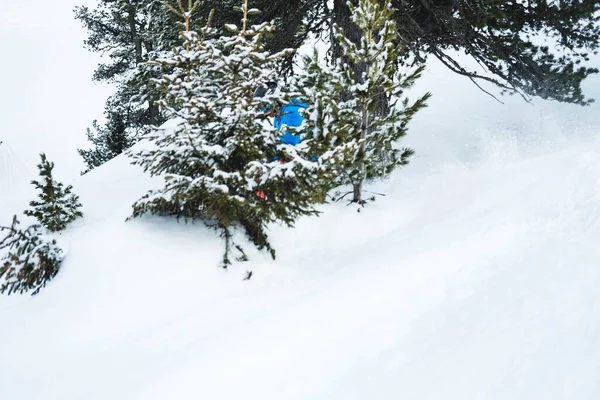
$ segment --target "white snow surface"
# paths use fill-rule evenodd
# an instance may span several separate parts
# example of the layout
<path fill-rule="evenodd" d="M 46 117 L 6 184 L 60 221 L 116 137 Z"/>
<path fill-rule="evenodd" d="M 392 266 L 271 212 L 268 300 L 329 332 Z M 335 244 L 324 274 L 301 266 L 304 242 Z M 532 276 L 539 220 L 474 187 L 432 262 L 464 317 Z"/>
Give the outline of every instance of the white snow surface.
<path fill-rule="evenodd" d="M 198 224 L 180 224 L 164 218 L 148 217 L 127 222 L 132 202 L 161 182 L 149 178 L 121 156 L 73 182 L 86 214 L 57 239 L 70 249 L 58 276 L 37 296 L 0 297 L 0 398 L 13 400 L 316 399 L 506 400 L 599 399 L 600 391 L 600 118 L 597 105 L 586 108 L 543 102 L 528 105 L 517 98 L 507 98 L 507 105 L 499 105 L 461 79 L 434 65 L 415 91 L 433 90 L 430 106 L 415 118 L 406 141 L 418 151 L 412 162 L 388 180 L 371 185 L 368 190 L 386 193 L 358 214 L 355 207 L 337 203 L 323 207 L 321 218 L 303 218 L 294 230 L 273 225 L 270 234 L 279 257 L 273 262 L 265 255 L 250 250 L 252 260 L 224 271 L 217 268 L 223 245 L 213 232 Z M 14 198 L 9 206 L 0 207 L 0 222 L 23 209 L 26 198 Z M 600 80 L 592 77 L 585 88 L 590 95 L 600 97 Z M 254 272 L 251 281 L 242 281 L 247 269 Z"/>
<path fill-rule="evenodd" d="M 8 142 L 0 140 L 0 210 L 10 201 L 17 195 L 22 193 L 28 189 L 28 185 L 33 176 L 30 167 L 19 156 Z M 27 191 L 30 194 L 31 190 Z"/>

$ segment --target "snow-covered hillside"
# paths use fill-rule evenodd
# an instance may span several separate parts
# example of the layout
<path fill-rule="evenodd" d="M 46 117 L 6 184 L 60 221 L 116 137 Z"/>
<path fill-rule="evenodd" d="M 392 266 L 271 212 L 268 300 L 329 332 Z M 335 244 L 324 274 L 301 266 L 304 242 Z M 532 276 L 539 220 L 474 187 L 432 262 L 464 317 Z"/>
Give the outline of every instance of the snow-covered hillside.
<path fill-rule="evenodd" d="M 460 79 L 434 66 L 416 89 L 432 89 L 434 98 L 413 124 L 406 141 L 418 151 L 411 165 L 369 189 L 387 194 L 360 212 L 341 204 L 328 205 L 320 218 L 304 218 L 294 230 L 275 226 L 270 231 L 279 256 L 275 263 L 265 255 L 251 251 L 252 261 L 226 271 L 216 268 L 223 246 L 218 238 L 204 227 L 155 217 L 125 222 L 131 211 L 131 203 L 156 183 L 121 156 L 73 182 L 75 192 L 80 194 L 85 216 L 58 239 L 69 252 L 59 275 L 37 297 L 0 297 L 0 398 L 13 400 L 256 399 L 367 399 L 464 400 L 599 399 L 600 390 L 600 150 L 598 105 L 582 108 L 538 102 L 530 106 L 513 97 L 502 107 Z M 26 207 L 24 195 L 0 208 L 0 222 Z M 588 93 L 600 98 L 600 82 L 596 77 L 588 83 Z M 255 273 L 250 281 L 242 281 L 247 269 Z"/>
<path fill-rule="evenodd" d="M 0 193 L 3 193 L 0 197 L 0 206 L 3 201 L 7 201 L 17 193 L 24 191 L 32 178 L 30 169 L 16 153 L 9 143 L 7 143 L 0 141 Z"/>

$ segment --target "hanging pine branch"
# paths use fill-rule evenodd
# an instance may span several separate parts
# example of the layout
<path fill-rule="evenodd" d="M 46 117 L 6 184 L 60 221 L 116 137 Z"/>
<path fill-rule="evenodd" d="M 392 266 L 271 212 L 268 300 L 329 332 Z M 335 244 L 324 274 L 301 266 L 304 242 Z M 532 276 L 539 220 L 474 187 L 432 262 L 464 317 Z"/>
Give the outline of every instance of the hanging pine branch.
<path fill-rule="evenodd" d="M 33 225 L 23 230 L 19 228 L 19 220 L 14 215 L 11 226 L 0 226 L 0 232 L 7 232 L 6 236 L 0 240 L 0 252 L 7 252 L 0 260 L 0 293 L 4 294 L 21 293 L 32 291 L 32 295 L 36 295 L 51 280 L 55 277 L 59 270 L 63 257 L 63 252 L 57 245 L 55 240 L 48 240 L 44 236 L 40 225 Z"/>

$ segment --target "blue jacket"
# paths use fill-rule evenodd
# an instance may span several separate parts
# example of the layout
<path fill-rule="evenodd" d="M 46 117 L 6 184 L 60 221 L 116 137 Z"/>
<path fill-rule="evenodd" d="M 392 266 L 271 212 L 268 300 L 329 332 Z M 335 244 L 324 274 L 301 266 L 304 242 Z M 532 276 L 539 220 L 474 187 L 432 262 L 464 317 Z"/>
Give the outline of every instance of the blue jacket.
<path fill-rule="evenodd" d="M 280 115 L 274 118 L 274 127 L 279 131 L 284 125 L 290 127 L 297 127 L 301 125 L 304 119 L 300 113 L 300 109 L 306 109 L 308 105 L 299 101 L 294 98 L 291 102 L 281 108 Z M 280 139 L 282 143 L 287 144 L 295 145 L 299 144 L 301 140 L 300 135 L 295 135 L 288 132 L 284 132 Z"/>

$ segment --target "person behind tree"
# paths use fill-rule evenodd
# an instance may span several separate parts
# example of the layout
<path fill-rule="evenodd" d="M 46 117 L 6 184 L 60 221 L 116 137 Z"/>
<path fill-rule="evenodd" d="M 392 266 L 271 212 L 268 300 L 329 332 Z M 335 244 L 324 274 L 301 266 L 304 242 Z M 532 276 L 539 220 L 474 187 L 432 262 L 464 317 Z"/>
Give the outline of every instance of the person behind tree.
<path fill-rule="evenodd" d="M 301 113 L 301 109 L 306 109 L 308 105 L 299 101 L 297 98 L 293 98 L 290 102 L 282 107 L 274 119 L 274 127 L 278 130 L 282 131 L 287 127 L 295 128 L 301 126 L 304 120 L 304 118 Z M 301 137 L 299 134 L 295 134 L 288 132 L 284 132 L 281 137 L 281 143 L 290 144 L 294 146 L 301 142 Z"/>
<path fill-rule="evenodd" d="M 301 142 L 301 135 L 289 132 L 285 132 L 286 127 L 295 128 L 302 125 L 304 118 L 301 114 L 300 109 L 307 108 L 307 104 L 301 103 L 294 97 L 290 102 L 282 107 L 278 110 L 269 107 L 264 111 L 274 118 L 273 125 L 278 131 L 284 131 L 280 137 L 280 141 L 284 144 L 295 146 Z M 252 96 L 256 98 L 261 98 L 268 94 L 271 94 L 278 90 L 278 86 L 276 82 L 268 81 L 263 85 L 257 87 Z M 266 195 L 263 190 L 259 189 L 255 194 L 262 199 L 266 199 Z M 285 164 L 283 156 L 278 155 L 273 159 Z"/>
<path fill-rule="evenodd" d="M 295 128 L 301 126 L 305 118 L 301 114 L 301 110 L 307 108 L 307 104 L 300 102 L 297 98 L 293 98 L 290 102 L 276 111 L 272 109 L 268 110 L 274 118 L 273 124 L 276 129 L 283 132 L 280 138 L 282 143 L 294 146 L 298 145 L 301 141 L 301 135 L 285 131 L 286 127 Z M 254 93 L 254 97 L 262 97 L 268 93 L 274 93 L 277 89 L 277 84 L 274 82 L 266 82 L 265 85 L 257 88 Z"/>

